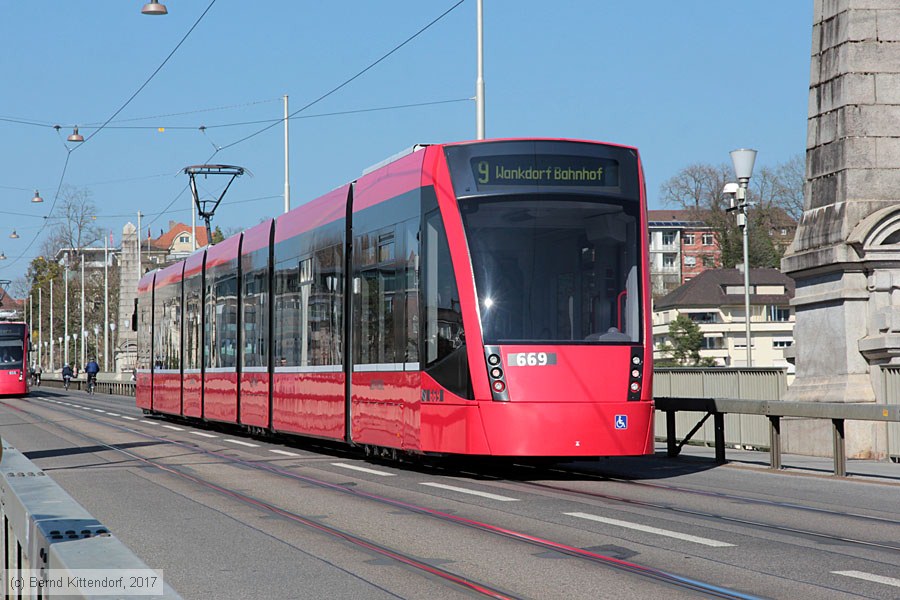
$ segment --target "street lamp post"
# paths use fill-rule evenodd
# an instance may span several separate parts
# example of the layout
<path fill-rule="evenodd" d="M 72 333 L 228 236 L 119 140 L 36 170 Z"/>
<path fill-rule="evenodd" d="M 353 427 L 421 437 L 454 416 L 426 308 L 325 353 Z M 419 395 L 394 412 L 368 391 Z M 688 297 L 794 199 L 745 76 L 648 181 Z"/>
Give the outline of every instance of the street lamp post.
<path fill-rule="evenodd" d="M 99 355 L 100 341 L 99 336 L 100 326 L 95 324 L 93 327 L 93 331 L 95 336 L 95 348 L 93 354 L 94 360 L 99 360 Z M 104 370 L 106 369 L 106 365 L 104 363 Z"/>
<path fill-rule="evenodd" d="M 81 319 L 80 323 L 81 327 L 81 360 L 83 364 L 85 360 L 85 353 L 87 337 L 86 333 L 85 314 L 85 255 L 82 249 L 80 258 L 81 264 L 81 295 L 80 299 L 81 305 Z"/>
<path fill-rule="evenodd" d="M 736 193 L 738 214 L 737 221 L 742 231 L 743 245 L 744 280 L 746 340 L 746 361 L 748 367 L 752 367 L 752 342 L 751 338 L 749 274 L 750 270 L 748 251 L 747 187 L 752 174 L 757 151 L 750 149 L 738 149 L 730 153 L 736 178 L 738 179 L 738 188 Z"/>
<path fill-rule="evenodd" d="M 113 367 L 110 371 L 116 372 L 115 363 L 116 358 L 115 353 L 115 337 L 116 323 L 112 321 L 109 325 L 109 331 L 110 343 L 113 344 L 113 351 L 111 354 L 111 358 L 113 363 Z"/>
<path fill-rule="evenodd" d="M 50 281 L 50 296 L 49 333 L 50 343 L 49 350 L 50 348 L 49 359 L 49 367 L 50 371 L 53 371 L 54 365 L 54 335 L 53 304 L 53 278 Z"/>
<path fill-rule="evenodd" d="M 66 257 L 66 263 L 64 273 L 64 337 L 66 338 L 66 342 L 64 350 L 63 359 L 65 364 L 69 363 L 69 354 L 68 342 L 69 338 L 68 327 L 68 254 Z"/>

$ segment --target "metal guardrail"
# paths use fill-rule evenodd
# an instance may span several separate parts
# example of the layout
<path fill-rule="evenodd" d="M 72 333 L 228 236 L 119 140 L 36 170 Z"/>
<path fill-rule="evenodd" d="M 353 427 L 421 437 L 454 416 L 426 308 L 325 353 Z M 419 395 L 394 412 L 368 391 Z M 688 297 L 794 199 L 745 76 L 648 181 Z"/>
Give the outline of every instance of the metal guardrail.
<path fill-rule="evenodd" d="M 68 579 L 82 573 L 153 573 L 146 565 L 49 477 L 15 448 L 3 445 L 0 463 L 0 515 L 3 525 L 0 529 L 0 541 L 4 549 L 2 561 L 3 581 L 0 589 L 6 598 L 25 598 L 34 599 L 53 598 L 55 594 L 49 587 L 29 585 L 29 579 L 35 577 L 44 582 L 50 582 L 62 573 Z M 105 594 L 76 582 L 74 590 L 68 582 L 65 589 L 65 598 L 111 598 L 107 589 Z M 175 600 L 182 598 L 163 581 L 162 592 L 151 597 Z M 123 585 L 127 585 L 128 576 L 124 575 Z"/>
<path fill-rule="evenodd" d="M 103 379 L 102 373 L 95 388 L 95 393 L 109 395 L 114 395 L 131 397 L 135 397 L 135 383 L 132 381 L 108 380 Z M 64 388 L 63 379 L 56 374 L 42 376 L 41 386 L 53 388 Z M 70 380 L 70 389 L 78 391 L 83 391 L 87 389 L 87 380 L 82 376 Z M 32 387 L 33 392 L 41 388 Z"/>
<path fill-rule="evenodd" d="M 785 417 L 794 417 L 831 420 L 833 425 L 833 443 L 834 475 L 846 477 L 846 461 L 844 420 L 900 422 L 900 405 L 890 404 L 855 404 L 812 402 L 793 402 L 737 399 L 678 397 L 656 397 L 656 409 L 666 412 L 667 450 L 668 456 L 677 456 L 682 448 L 711 415 L 714 420 L 716 463 L 725 463 L 725 414 L 762 415 L 769 419 L 770 468 L 781 469 L 781 437 L 780 418 Z M 705 412 L 705 416 L 681 442 L 677 442 L 675 414 L 680 411 Z"/>

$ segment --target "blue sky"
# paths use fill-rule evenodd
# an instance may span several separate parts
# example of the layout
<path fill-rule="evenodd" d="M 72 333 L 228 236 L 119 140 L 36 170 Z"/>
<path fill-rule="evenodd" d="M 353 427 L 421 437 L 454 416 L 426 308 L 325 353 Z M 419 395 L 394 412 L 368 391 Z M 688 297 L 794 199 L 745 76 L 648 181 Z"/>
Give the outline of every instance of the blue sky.
<path fill-rule="evenodd" d="M 143 212 L 155 238 L 171 219 L 190 223 L 190 197 L 182 167 L 209 162 L 238 165 L 252 172 L 232 184 L 213 222 L 233 231 L 282 212 L 284 142 L 281 124 L 237 144 L 283 115 L 282 95 L 289 94 L 292 114 L 348 81 L 455 5 L 457 0 L 215 1 L 201 20 L 211 0 L 167 0 L 167 17 L 141 16 L 142 0 L 94 0 L 86 4 L 34 0 L 5 3 L 0 35 L 3 90 L 0 101 L 0 249 L 9 259 L 0 263 L 0 279 L 20 278 L 40 248 L 41 228 L 61 184 L 87 190 L 97 208 L 97 223 L 119 236 L 124 224 Z M 683 1 L 537 0 L 484 0 L 487 137 L 549 136 L 599 140 L 638 146 L 642 154 L 651 208 L 662 208 L 657 199 L 661 183 L 691 163 L 729 163 L 728 151 L 746 146 L 759 150 L 757 165 L 775 165 L 805 150 L 813 0 Z M 358 176 L 363 169 L 416 143 L 466 140 L 475 138 L 476 0 L 465 0 L 420 35 L 333 94 L 295 115 L 290 124 L 291 205 L 298 205 Z M 77 147 L 62 142 L 76 124 L 89 140 Z M 153 79 L 146 83 L 199 19 L 198 24 Z M 202 187 L 205 196 L 219 193 L 221 179 Z M 29 202 L 36 188 L 46 200 L 41 206 Z M 145 86 L 104 129 L 99 130 L 146 82 Z M 22 238 L 7 238 L 14 227 Z"/>

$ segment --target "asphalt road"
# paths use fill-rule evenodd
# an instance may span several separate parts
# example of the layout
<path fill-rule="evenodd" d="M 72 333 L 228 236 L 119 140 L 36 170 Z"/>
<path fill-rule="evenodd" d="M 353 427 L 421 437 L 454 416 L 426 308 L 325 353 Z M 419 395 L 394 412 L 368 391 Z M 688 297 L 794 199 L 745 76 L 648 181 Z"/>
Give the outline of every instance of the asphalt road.
<path fill-rule="evenodd" d="M 546 465 L 509 466 L 479 461 L 416 464 L 367 461 L 357 454 L 307 443 L 259 440 L 229 429 L 144 418 L 129 399 L 40 389 L 29 399 L 0 399 L 0 436 L 35 462 L 185 598 L 447 598 L 480 596 L 520 598 L 848 598 L 900 598 L 900 477 L 881 476 L 837 479 L 811 469 L 774 473 L 763 468 L 765 456 L 717 467 L 701 450 L 678 460 L 658 456 Z"/>

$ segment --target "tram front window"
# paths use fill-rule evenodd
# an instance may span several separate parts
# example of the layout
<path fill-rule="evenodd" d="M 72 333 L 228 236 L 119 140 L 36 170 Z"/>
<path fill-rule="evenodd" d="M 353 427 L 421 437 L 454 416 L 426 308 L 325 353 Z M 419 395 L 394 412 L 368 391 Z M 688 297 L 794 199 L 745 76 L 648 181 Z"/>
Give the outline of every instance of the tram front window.
<path fill-rule="evenodd" d="M 638 202 L 562 195 L 517 195 L 498 198 L 476 198 L 459 201 L 470 251 L 485 343 L 636 343 L 640 337 Z"/>

